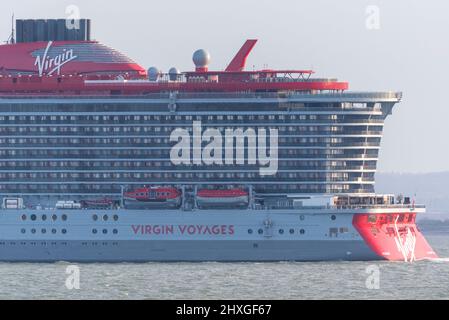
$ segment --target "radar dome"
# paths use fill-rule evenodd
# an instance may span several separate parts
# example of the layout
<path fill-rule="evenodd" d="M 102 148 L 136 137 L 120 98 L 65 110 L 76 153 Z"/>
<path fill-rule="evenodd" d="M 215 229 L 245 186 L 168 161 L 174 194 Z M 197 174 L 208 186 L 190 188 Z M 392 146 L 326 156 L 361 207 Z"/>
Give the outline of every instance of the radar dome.
<path fill-rule="evenodd" d="M 178 78 L 180 74 L 180 70 L 175 67 L 173 67 L 169 69 L 169 75 L 170 81 L 174 81 L 178 80 Z"/>
<path fill-rule="evenodd" d="M 161 72 L 160 71 L 158 68 L 154 67 L 150 67 L 148 70 L 148 79 L 151 81 L 157 81 Z"/>
<path fill-rule="evenodd" d="M 210 53 L 203 49 L 198 49 L 200 50 L 195 51 L 193 55 L 193 61 L 197 69 L 198 68 L 206 68 L 208 65 L 210 61 Z"/>

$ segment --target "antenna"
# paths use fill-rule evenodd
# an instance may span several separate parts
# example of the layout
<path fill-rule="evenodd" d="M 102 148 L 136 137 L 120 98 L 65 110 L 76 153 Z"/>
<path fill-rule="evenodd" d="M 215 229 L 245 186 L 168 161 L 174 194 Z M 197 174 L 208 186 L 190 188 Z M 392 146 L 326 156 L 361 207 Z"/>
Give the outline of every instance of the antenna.
<path fill-rule="evenodd" d="M 15 42 L 15 36 L 14 21 L 14 17 L 15 19 L 14 12 L 12 16 L 11 27 L 11 44 L 14 44 Z"/>
<path fill-rule="evenodd" d="M 14 44 L 15 42 L 15 37 L 14 20 L 14 14 L 13 12 L 11 23 L 11 33 L 7 41 L 5 42 L 8 44 Z"/>

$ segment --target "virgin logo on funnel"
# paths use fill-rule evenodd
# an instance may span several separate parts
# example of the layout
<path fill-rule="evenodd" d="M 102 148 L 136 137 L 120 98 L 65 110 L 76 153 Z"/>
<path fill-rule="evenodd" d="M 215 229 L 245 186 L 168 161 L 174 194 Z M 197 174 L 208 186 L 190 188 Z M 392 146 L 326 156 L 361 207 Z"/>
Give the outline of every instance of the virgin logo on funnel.
<path fill-rule="evenodd" d="M 275 175 L 278 170 L 278 129 L 255 128 L 229 128 L 222 130 L 215 128 L 208 128 L 203 131 L 202 125 L 201 121 L 194 121 L 192 128 L 192 137 L 187 129 L 182 128 L 178 128 L 173 131 L 170 136 L 170 142 L 178 142 L 171 148 L 170 155 L 171 162 L 176 165 L 242 165 L 246 164 L 259 166 L 259 175 L 264 176 Z"/>

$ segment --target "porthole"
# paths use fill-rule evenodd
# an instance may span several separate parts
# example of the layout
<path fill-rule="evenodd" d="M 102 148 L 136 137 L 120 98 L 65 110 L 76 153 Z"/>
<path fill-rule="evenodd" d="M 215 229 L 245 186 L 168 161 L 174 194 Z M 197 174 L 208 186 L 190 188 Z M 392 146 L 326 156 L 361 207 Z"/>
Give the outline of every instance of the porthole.
<path fill-rule="evenodd" d="M 34 229 L 31 229 L 31 233 L 35 234 L 36 233 L 36 229 L 32 228 Z"/>
<path fill-rule="evenodd" d="M 65 221 L 67 220 L 67 215 L 63 214 L 61 217 L 62 220 Z"/>
<path fill-rule="evenodd" d="M 44 234 L 46 233 L 46 229 L 42 228 L 44 229 L 41 229 L 41 233 Z"/>
<path fill-rule="evenodd" d="M 66 234 L 67 232 L 67 230 L 65 229 L 63 229 L 61 230 L 62 234 Z"/>
<path fill-rule="evenodd" d="M 301 229 L 300 232 L 300 234 L 305 234 L 305 230 L 303 229 Z"/>
<path fill-rule="evenodd" d="M 27 232 L 26 231 L 23 227 L 21 230 L 22 235 L 23 234 Z"/>
<path fill-rule="evenodd" d="M 263 229 L 259 229 L 258 232 L 258 234 L 263 234 Z"/>
<path fill-rule="evenodd" d="M 95 213 L 92 217 L 94 221 L 97 221 L 98 219 L 98 217 Z"/>
<path fill-rule="evenodd" d="M 93 234 L 97 234 L 97 229 L 93 229 L 92 232 Z"/>
<path fill-rule="evenodd" d="M 294 234 L 294 229 L 290 229 L 289 232 L 290 234 Z"/>
<path fill-rule="evenodd" d="M 55 221 L 57 220 L 57 215 L 53 214 L 52 216 L 52 220 Z"/>
<path fill-rule="evenodd" d="M 21 218 L 24 222 L 26 220 L 27 216 L 25 214 L 21 216 Z"/>
<path fill-rule="evenodd" d="M 117 234 L 118 232 L 118 230 L 117 229 L 113 229 L 113 234 Z"/>
<path fill-rule="evenodd" d="M 35 214 L 32 214 L 30 217 L 32 221 L 35 221 L 36 219 L 37 218 Z"/>
<path fill-rule="evenodd" d="M 106 215 L 104 215 L 103 218 L 104 221 L 107 221 L 108 220 L 108 216 Z"/>
<path fill-rule="evenodd" d="M 103 229 L 102 232 L 103 234 L 107 234 L 107 229 Z"/>
<path fill-rule="evenodd" d="M 284 234 L 284 229 L 279 229 L 279 234 Z"/>
<path fill-rule="evenodd" d="M 52 232 L 51 230 L 52 234 L 56 234 L 57 230 L 56 229 L 52 229 Z"/>
<path fill-rule="evenodd" d="M 41 221 L 46 221 L 47 220 L 47 216 L 46 215 L 42 215 L 41 219 L 43 220 Z"/>
<path fill-rule="evenodd" d="M 118 221 L 118 215 L 114 215 L 113 218 L 114 221 Z"/>
<path fill-rule="evenodd" d="M 253 232 L 253 230 L 252 229 L 248 229 L 248 234 L 252 234 Z"/>
<path fill-rule="evenodd" d="M 334 215 L 332 215 L 331 218 L 331 220 L 336 220 L 336 216 Z"/>

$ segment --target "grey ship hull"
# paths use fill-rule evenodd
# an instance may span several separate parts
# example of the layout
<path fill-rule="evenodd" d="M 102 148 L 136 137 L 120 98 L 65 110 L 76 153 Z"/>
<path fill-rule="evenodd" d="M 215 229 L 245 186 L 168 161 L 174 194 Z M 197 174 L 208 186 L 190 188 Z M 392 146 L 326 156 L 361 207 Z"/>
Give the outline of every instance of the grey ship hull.
<path fill-rule="evenodd" d="M 187 212 L 180 210 L 8 210 L 0 217 L 0 261 L 17 262 L 54 262 L 58 261 L 81 262 L 116 262 L 181 261 L 315 261 L 338 260 L 374 260 L 382 258 L 371 250 L 352 224 L 353 215 L 360 211 L 329 209 L 307 210 L 205 210 Z M 338 234 L 332 234 L 332 230 L 340 230 Z"/>
<path fill-rule="evenodd" d="M 187 261 L 191 262 L 212 261 L 232 262 L 237 261 L 321 261 L 344 260 L 376 260 L 381 258 L 371 251 L 362 240 L 344 241 L 314 241 L 300 240 L 298 241 L 262 241 L 258 242 L 250 241 L 120 241 L 116 243 L 112 241 L 107 241 L 99 243 L 82 241 L 53 242 L 49 241 L 47 245 L 34 244 L 30 241 L 23 241 L 19 243 L 2 245 L 0 260 L 8 262 L 55 262 L 59 261 L 82 262 L 172 262 Z"/>

